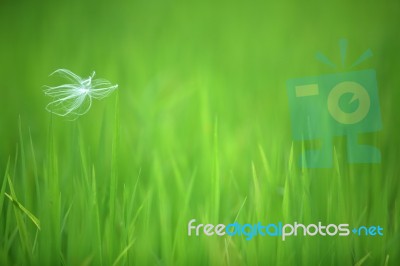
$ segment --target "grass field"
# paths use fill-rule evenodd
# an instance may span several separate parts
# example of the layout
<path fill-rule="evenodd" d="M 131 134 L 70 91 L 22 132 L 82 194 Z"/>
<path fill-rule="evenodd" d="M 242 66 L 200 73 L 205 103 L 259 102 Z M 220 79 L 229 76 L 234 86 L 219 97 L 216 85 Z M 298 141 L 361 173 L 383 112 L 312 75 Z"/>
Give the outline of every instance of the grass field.
<path fill-rule="evenodd" d="M 400 188 L 398 159 L 400 155 L 399 99 L 400 39 L 398 28 L 400 21 L 400 1 L 311 1 L 302 3 L 297 1 L 100 1 L 20 1 L 2 0 L 0 4 L 0 103 L 2 110 L 0 119 L 0 265 L 400 265 Z M 286 83 L 287 79 L 348 71 L 346 67 L 334 70 L 315 60 L 315 53 L 320 50 L 335 62 L 340 62 L 338 40 L 348 38 L 349 45 L 347 59 L 349 64 L 370 47 L 375 56 L 356 67 L 360 69 L 374 68 L 377 73 L 383 128 L 380 132 L 363 134 L 363 139 L 381 150 L 382 164 L 347 164 L 346 147 L 342 138 L 335 138 L 334 167 L 327 169 L 302 169 L 297 165 L 304 143 L 292 141 Z M 192 218 L 199 223 L 293 223 L 347 223 L 354 226 L 379 225 L 384 228 L 384 236 L 312 237 L 293 237 L 283 241 L 278 237 L 256 237 L 248 242 L 244 237 L 188 236 L 187 225 Z M 42 86 L 51 83 L 49 74 L 59 68 L 67 68 L 86 78 L 94 69 L 98 76 L 119 84 L 118 91 L 102 101 L 95 101 L 87 114 L 74 121 L 50 114 L 44 109 L 50 99 L 44 96 Z"/>

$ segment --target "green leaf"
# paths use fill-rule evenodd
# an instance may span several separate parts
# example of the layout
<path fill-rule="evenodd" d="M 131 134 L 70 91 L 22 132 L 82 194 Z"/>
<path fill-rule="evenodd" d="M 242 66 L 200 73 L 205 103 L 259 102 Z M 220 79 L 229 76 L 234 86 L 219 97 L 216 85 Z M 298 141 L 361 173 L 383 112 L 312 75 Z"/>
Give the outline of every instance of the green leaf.
<path fill-rule="evenodd" d="M 36 217 L 20 203 L 17 199 L 13 185 L 9 176 L 8 177 L 8 181 L 10 189 L 11 195 L 10 195 L 7 193 L 5 193 L 5 195 L 19 210 L 26 214 L 29 218 L 35 225 L 39 230 L 41 229 L 40 226 L 40 222 L 38 218 Z"/>

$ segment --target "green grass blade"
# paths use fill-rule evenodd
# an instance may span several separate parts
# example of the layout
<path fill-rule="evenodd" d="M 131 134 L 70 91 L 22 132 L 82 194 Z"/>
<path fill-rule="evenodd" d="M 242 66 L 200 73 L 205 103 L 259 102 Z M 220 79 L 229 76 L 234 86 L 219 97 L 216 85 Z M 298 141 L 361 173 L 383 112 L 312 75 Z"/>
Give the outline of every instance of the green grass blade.
<path fill-rule="evenodd" d="M 14 205 L 15 206 L 26 215 L 27 215 L 30 220 L 34 223 L 36 227 L 40 230 L 40 222 L 38 218 L 36 217 L 20 203 L 17 199 L 13 185 L 9 176 L 8 179 L 11 195 L 7 194 L 9 193 L 5 193 L 5 194 L 7 197 Z"/>
<path fill-rule="evenodd" d="M 355 264 L 355 266 L 359 266 L 363 265 L 370 256 L 372 254 L 368 253 L 366 255 Z"/>
<path fill-rule="evenodd" d="M 112 265 L 115 266 L 117 265 L 122 258 L 126 255 L 129 250 L 133 245 L 135 241 L 134 239 L 129 245 L 125 247 L 123 251 L 121 252 Z"/>
<path fill-rule="evenodd" d="M 5 192 L 7 181 L 8 174 L 10 163 L 10 159 L 9 157 L 7 164 L 5 173 L 3 181 L 1 188 L 0 195 L 0 216 L 2 213 L 3 205 L 5 196 Z"/>
<path fill-rule="evenodd" d="M 14 202 L 13 207 L 16 220 L 17 226 L 19 233 L 21 242 L 27 254 L 30 261 L 32 260 L 32 256 L 31 249 L 29 242 L 28 234 L 25 223 L 24 222 L 20 212 L 21 208 L 21 207 L 17 200 L 16 199 L 15 193 L 10 177 L 8 176 L 9 185 L 12 196 L 6 193 L 5 194 L 11 201 L 13 204 Z"/>

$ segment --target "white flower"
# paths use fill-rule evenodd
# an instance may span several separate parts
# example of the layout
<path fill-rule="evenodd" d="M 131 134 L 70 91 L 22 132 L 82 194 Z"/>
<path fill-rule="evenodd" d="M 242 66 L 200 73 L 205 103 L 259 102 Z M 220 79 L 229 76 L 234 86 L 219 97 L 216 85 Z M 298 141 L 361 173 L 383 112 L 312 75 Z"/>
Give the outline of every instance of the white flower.
<path fill-rule="evenodd" d="M 92 104 L 92 98 L 99 100 L 105 98 L 118 88 L 118 85 L 113 85 L 108 81 L 104 79 L 93 79 L 95 72 L 93 71 L 92 75 L 85 79 L 80 77 L 69 70 L 65 69 L 59 69 L 50 74 L 51 75 L 57 74 L 64 78 L 68 79 L 69 83 L 53 87 L 45 86 L 44 94 L 53 98 L 53 100 L 46 106 L 46 110 L 54 114 L 61 116 L 66 116 L 76 118 L 88 112 Z"/>

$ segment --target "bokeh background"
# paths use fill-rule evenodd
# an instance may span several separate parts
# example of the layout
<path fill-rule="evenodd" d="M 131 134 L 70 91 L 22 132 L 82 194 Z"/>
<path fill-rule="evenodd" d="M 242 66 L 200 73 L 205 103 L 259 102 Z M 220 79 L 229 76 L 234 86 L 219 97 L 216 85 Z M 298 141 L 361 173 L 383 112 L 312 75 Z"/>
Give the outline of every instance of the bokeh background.
<path fill-rule="evenodd" d="M 19 202 L 41 221 L 41 231 L 3 193 L 0 223 L 0 265 L 61 263 L 69 265 L 177 264 L 252 265 L 268 262 L 275 264 L 333 265 L 337 264 L 396 265 L 400 262 L 398 157 L 400 153 L 399 105 L 400 35 L 400 1 L 169 1 L 39 1 L 1 0 L 0 5 L 0 107 L 0 180 L 11 179 Z M 364 137 L 382 151 L 382 163 L 378 165 L 347 165 L 343 143 L 336 139 L 336 162 L 332 169 L 299 170 L 297 163 L 302 143 L 292 142 L 286 84 L 287 79 L 348 71 L 346 67 L 334 70 L 315 59 L 315 52 L 321 51 L 336 63 L 340 62 L 338 41 L 342 38 L 348 39 L 347 63 L 351 63 L 369 47 L 375 56 L 356 67 L 360 69 L 374 68 L 377 74 L 383 130 Z M 249 242 L 241 238 L 187 237 L 187 223 L 192 217 L 203 223 L 231 223 L 237 218 L 241 223 L 272 222 L 309 222 L 348 223 L 356 225 L 382 225 L 385 229 L 385 237 L 313 238 L 300 237 L 283 243 L 278 238 L 259 238 Z M 42 86 L 51 83 L 50 73 L 59 68 L 67 68 L 85 78 L 95 69 L 98 76 L 119 84 L 118 92 L 103 101 L 95 101 L 89 113 L 75 121 L 53 116 L 44 109 L 50 99 L 44 96 Z M 10 184 L 3 188 L 10 195 Z"/>

